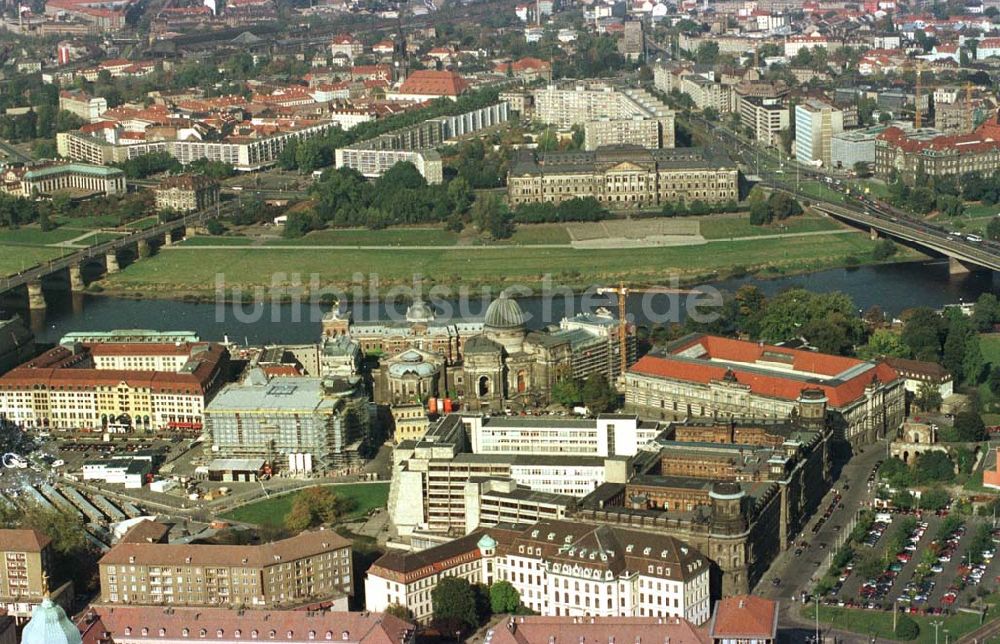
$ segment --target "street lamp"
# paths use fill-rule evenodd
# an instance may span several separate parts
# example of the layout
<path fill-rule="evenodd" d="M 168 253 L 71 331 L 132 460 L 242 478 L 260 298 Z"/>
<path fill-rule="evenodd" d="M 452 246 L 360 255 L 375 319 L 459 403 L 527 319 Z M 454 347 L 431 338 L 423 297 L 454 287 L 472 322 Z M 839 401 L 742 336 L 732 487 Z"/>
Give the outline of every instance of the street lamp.
<path fill-rule="evenodd" d="M 943 621 L 937 620 L 939 621 L 934 621 L 929 624 L 934 627 L 935 631 L 935 644 L 938 644 L 938 631 L 939 627 L 943 625 Z"/>

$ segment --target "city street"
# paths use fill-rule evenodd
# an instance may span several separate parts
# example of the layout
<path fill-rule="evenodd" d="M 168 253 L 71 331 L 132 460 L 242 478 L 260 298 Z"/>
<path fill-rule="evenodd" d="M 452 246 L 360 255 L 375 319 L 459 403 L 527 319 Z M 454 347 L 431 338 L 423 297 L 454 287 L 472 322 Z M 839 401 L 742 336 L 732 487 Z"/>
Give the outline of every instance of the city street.
<path fill-rule="evenodd" d="M 824 574 L 827 555 L 834 550 L 842 535 L 846 538 L 848 525 L 852 518 L 871 498 L 867 485 L 867 480 L 877 462 L 886 456 L 886 441 L 879 441 L 854 456 L 842 469 L 839 476 L 802 532 L 795 539 L 795 545 L 779 555 L 765 576 L 754 590 L 755 595 L 781 600 L 781 627 L 794 628 L 809 628 L 798 614 L 801 606 L 798 600 L 802 592 L 810 592 L 815 581 Z M 819 521 L 833 497 L 833 488 L 842 494 L 843 508 L 835 509 L 831 516 L 814 535 L 812 528 Z M 802 541 L 809 544 L 799 556 L 795 556 L 794 551 Z M 772 585 L 775 578 L 781 579 L 780 586 Z M 863 637 L 856 640 L 860 642 L 868 641 Z M 820 548 L 820 544 L 826 544 L 826 548 Z"/>

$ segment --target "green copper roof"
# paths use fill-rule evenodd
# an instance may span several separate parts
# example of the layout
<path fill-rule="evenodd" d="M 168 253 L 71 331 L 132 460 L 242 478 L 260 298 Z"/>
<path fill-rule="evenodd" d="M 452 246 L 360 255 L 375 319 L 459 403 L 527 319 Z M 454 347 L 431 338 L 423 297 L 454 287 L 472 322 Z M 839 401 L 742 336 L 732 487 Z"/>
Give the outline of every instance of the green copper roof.
<path fill-rule="evenodd" d="M 25 173 L 24 178 L 28 180 L 34 180 L 56 175 L 73 172 L 103 178 L 110 178 L 124 175 L 123 171 L 117 168 L 102 166 L 79 163 L 68 163 L 70 164 L 55 165 L 37 169 L 30 170 Z"/>

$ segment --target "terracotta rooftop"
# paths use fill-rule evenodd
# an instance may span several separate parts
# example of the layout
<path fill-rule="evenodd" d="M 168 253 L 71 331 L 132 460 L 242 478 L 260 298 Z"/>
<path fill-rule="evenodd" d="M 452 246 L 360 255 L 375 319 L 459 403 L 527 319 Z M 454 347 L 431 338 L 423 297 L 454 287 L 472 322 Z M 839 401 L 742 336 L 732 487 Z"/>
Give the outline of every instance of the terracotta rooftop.
<path fill-rule="evenodd" d="M 40 552 L 51 543 L 51 539 L 47 536 L 33 529 L 0 529 L 0 552 Z"/>
<path fill-rule="evenodd" d="M 540 616 L 519 616 L 503 621 L 492 628 L 491 644 L 607 644 L 612 641 L 627 644 L 638 642 L 681 644 L 710 644 L 711 640 L 703 628 L 696 627 L 685 619 L 673 617 L 603 617 Z"/>
<path fill-rule="evenodd" d="M 875 380 L 889 382 L 898 379 L 898 374 L 884 362 L 872 363 L 857 359 L 701 334 L 692 334 L 670 345 L 666 352 L 646 355 L 629 369 L 630 373 L 705 384 L 729 377 L 747 386 L 757 395 L 795 401 L 804 389 L 822 389 L 831 406 L 837 408 L 845 407 L 863 395 L 865 388 Z"/>
<path fill-rule="evenodd" d="M 709 627 L 709 633 L 715 640 L 774 640 L 777 634 L 778 602 L 751 595 L 740 595 L 717 601 L 715 611 Z"/>
<path fill-rule="evenodd" d="M 402 84 L 399 90 L 402 94 L 437 96 L 458 96 L 469 89 L 469 83 L 458 74 L 452 71 L 419 70 L 412 72 Z"/>
<path fill-rule="evenodd" d="M 331 530 L 320 530 L 300 534 L 294 537 L 266 544 L 241 546 L 235 545 L 119 543 L 101 558 L 100 565 L 135 564 L 152 565 L 185 562 L 189 559 L 192 565 L 239 566 L 243 565 L 262 567 L 295 560 L 352 546 L 351 542 Z"/>
<path fill-rule="evenodd" d="M 170 530 L 169 526 L 155 521 L 147 520 L 143 520 L 129 528 L 119 541 L 119 543 L 160 543 L 164 542 Z"/>
<path fill-rule="evenodd" d="M 332 640 L 345 644 L 399 644 L 407 639 L 414 625 L 386 613 L 313 611 L 289 611 L 245 609 L 124 606 L 107 606 L 97 604 L 87 611 L 78 623 L 85 644 L 96 644 L 108 641 L 100 639 L 103 633 L 108 633 L 114 641 L 149 642 L 217 640 L 224 637 L 228 642 L 237 639 L 299 643 Z"/>

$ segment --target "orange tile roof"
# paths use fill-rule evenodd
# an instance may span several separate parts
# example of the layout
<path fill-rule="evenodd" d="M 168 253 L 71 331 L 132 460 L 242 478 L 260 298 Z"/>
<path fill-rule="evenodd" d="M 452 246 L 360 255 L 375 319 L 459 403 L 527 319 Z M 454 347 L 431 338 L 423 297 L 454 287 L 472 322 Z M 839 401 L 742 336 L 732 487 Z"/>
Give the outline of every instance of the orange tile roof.
<path fill-rule="evenodd" d="M 710 625 L 709 632 L 713 639 L 775 639 L 777 635 L 778 602 L 751 595 L 741 595 L 720 600 L 716 603 L 715 612 Z"/>
<path fill-rule="evenodd" d="M 400 93 L 405 94 L 436 96 L 457 96 L 468 90 L 469 86 L 468 82 L 454 71 L 417 70 L 410 74 L 400 87 Z"/>
<path fill-rule="evenodd" d="M 796 400 L 804 389 L 822 389 L 832 407 L 842 408 L 857 400 L 874 380 L 889 382 L 899 379 L 898 374 L 884 362 L 868 363 L 856 359 L 707 335 L 695 334 L 672 345 L 669 352 L 663 355 L 651 354 L 643 357 L 629 369 L 629 373 L 704 384 L 724 379 L 728 375 L 745 385 L 756 395 L 787 400 Z M 792 369 L 786 373 L 766 367 L 770 364 L 780 363 L 785 369 Z"/>
<path fill-rule="evenodd" d="M 604 617 L 543 616 L 511 617 L 492 628 L 493 636 L 491 640 L 493 644 L 604 644 L 611 642 L 621 642 L 627 644 L 638 642 L 681 644 L 711 644 L 711 640 L 703 628 L 696 627 L 685 619 L 673 617 Z"/>
<path fill-rule="evenodd" d="M 30 529 L 0 529 L 0 552 L 40 552 L 51 543 L 51 539 L 47 536 L 36 530 Z"/>

